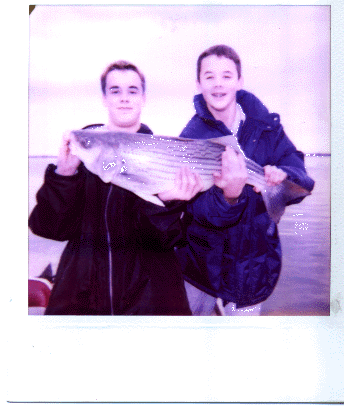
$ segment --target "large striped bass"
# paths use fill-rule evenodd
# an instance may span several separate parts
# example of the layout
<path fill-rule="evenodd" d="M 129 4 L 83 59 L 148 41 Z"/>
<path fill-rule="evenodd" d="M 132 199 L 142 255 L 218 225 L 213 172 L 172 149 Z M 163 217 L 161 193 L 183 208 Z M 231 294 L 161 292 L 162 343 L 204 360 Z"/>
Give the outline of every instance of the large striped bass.
<path fill-rule="evenodd" d="M 279 186 L 267 186 L 264 176 L 264 168 L 245 156 L 234 136 L 226 136 L 214 139 L 200 140 L 135 133 L 115 132 L 88 129 L 72 131 L 71 148 L 72 153 L 78 156 L 88 170 L 97 175 L 106 183 L 110 182 L 123 188 L 131 191 L 143 199 L 159 205 L 164 205 L 156 194 L 173 188 L 176 171 L 181 167 L 186 165 L 201 176 L 204 186 L 204 191 L 208 189 L 214 184 L 213 173 L 221 170 L 221 156 L 225 150 L 225 146 L 229 146 L 244 155 L 246 166 L 248 170 L 248 178 L 247 183 L 260 189 L 269 215 L 274 222 L 278 223 L 289 201 L 309 195 L 309 191 L 286 179 Z"/>

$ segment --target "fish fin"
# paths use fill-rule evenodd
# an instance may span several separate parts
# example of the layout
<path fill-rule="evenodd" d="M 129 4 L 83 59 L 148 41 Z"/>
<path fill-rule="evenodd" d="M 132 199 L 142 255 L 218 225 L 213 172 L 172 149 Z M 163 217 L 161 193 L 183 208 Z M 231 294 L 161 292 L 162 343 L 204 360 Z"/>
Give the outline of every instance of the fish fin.
<path fill-rule="evenodd" d="M 207 139 L 207 141 L 214 143 L 219 144 L 226 147 L 227 146 L 232 148 L 245 156 L 245 155 L 241 147 L 238 142 L 237 138 L 233 135 L 228 135 L 224 136 L 216 138 Z"/>
<path fill-rule="evenodd" d="M 155 195 L 150 194 L 148 193 L 136 191 L 133 191 L 135 194 L 144 200 L 150 202 L 159 206 L 165 207 L 165 204 Z"/>
<path fill-rule="evenodd" d="M 310 192 L 297 184 L 289 180 L 284 180 L 282 183 L 276 186 L 266 186 L 261 192 L 268 213 L 271 218 L 277 225 L 285 211 L 285 208 L 288 202 L 303 197 L 305 197 L 311 194 Z"/>
<path fill-rule="evenodd" d="M 116 177 L 123 179 L 124 179 L 131 182 L 136 183 L 143 185 L 147 185 L 151 184 L 149 178 L 141 175 L 137 175 L 133 173 L 129 173 L 121 170 L 121 171 Z"/>

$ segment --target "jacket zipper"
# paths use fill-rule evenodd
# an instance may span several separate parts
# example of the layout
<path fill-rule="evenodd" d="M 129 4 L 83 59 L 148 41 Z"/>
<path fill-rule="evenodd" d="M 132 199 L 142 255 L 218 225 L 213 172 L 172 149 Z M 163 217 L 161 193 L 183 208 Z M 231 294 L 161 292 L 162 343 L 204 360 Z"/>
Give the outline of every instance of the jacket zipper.
<path fill-rule="evenodd" d="M 114 315 L 113 304 L 113 294 L 112 265 L 112 257 L 111 242 L 111 238 L 109 229 L 108 224 L 108 211 L 109 199 L 112 191 L 113 185 L 111 185 L 108 194 L 106 202 L 105 213 L 105 223 L 108 249 L 109 259 L 108 257 L 109 265 L 109 287 L 110 307 L 110 311 L 111 315 Z"/>

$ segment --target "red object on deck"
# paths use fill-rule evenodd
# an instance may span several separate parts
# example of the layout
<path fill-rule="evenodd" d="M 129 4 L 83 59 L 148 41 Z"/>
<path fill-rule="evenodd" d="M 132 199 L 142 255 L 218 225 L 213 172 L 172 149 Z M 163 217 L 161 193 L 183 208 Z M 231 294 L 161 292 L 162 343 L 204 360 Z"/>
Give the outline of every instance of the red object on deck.
<path fill-rule="evenodd" d="M 45 283 L 43 279 L 42 280 L 38 280 L 28 279 L 28 307 L 47 307 L 51 291 L 51 286 L 49 282 Z"/>

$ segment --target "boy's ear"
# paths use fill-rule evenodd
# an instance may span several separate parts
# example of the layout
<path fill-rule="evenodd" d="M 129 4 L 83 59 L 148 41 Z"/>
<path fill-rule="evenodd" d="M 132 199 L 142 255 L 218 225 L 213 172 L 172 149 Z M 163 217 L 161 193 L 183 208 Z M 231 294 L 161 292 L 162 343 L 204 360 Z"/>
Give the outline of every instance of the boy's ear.
<path fill-rule="evenodd" d="M 104 94 L 102 92 L 102 102 L 103 106 L 107 107 L 106 106 L 106 98 Z"/>
<path fill-rule="evenodd" d="M 244 87 L 244 79 L 242 75 L 241 76 L 239 80 L 240 89 L 243 89 Z"/>
<path fill-rule="evenodd" d="M 200 83 L 197 79 L 196 81 L 196 88 L 198 93 L 202 93 L 201 86 L 200 87 Z"/>

